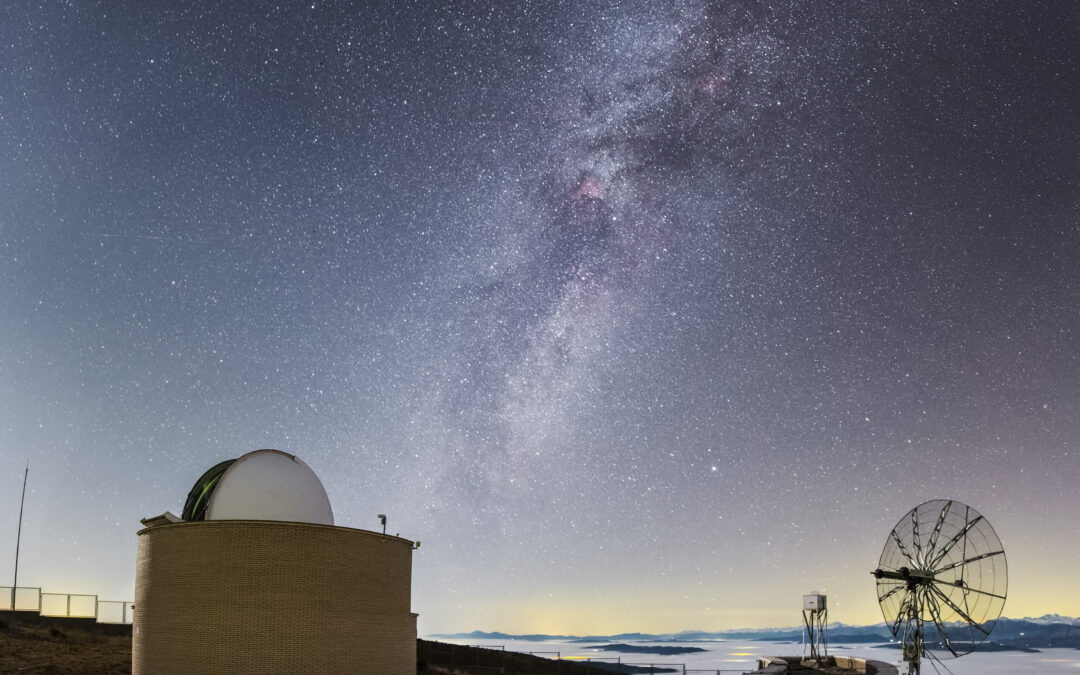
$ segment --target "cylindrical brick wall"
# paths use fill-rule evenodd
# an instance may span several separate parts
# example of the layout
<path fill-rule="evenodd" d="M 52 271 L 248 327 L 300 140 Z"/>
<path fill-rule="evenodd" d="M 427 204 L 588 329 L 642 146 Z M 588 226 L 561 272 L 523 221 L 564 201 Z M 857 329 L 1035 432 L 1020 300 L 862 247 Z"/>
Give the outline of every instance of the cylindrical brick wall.
<path fill-rule="evenodd" d="M 148 528 L 139 532 L 133 635 L 133 675 L 331 673 L 373 675 L 414 675 L 416 667 L 416 624 L 410 608 L 412 541 L 373 532 L 332 526 L 286 522 L 221 520 L 177 523 Z"/>

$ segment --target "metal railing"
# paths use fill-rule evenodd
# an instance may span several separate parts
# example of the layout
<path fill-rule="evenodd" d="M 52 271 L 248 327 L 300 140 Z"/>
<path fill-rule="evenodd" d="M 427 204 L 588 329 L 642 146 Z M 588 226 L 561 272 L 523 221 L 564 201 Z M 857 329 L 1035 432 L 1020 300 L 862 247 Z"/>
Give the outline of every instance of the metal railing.
<path fill-rule="evenodd" d="M 97 595 L 48 593 L 42 592 L 41 597 L 41 608 L 39 612 L 41 616 L 52 617 L 79 618 L 96 618 L 97 602 Z"/>
<path fill-rule="evenodd" d="M 587 663 L 598 662 L 602 663 L 611 662 L 617 664 L 621 664 L 622 656 L 617 656 L 613 657 L 587 657 L 583 659 L 576 659 L 576 660 Z"/>
<path fill-rule="evenodd" d="M 634 663 L 622 661 L 623 665 L 628 665 L 651 669 L 646 673 L 653 673 L 655 668 L 655 673 L 668 672 L 673 668 L 681 675 L 688 675 L 692 673 L 701 673 L 715 675 L 746 675 L 755 671 L 747 671 L 744 669 L 688 669 L 685 664 L 679 663 Z"/>
<path fill-rule="evenodd" d="M 421 650 L 418 645 L 417 659 L 428 663 L 490 670 L 494 672 L 505 672 L 505 661 L 507 653 L 504 646 L 459 645 L 452 643 L 444 643 L 432 641 L 424 641 L 425 649 Z"/>
<path fill-rule="evenodd" d="M 648 668 L 647 674 L 652 675 L 659 673 L 668 673 L 674 671 L 683 675 L 686 673 L 686 667 L 684 663 L 647 663 L 623 662 L 624 665 L 634 666 L 640 668 Z"/>
<path fill-rule="evenodd" d="M 50 593 L 42 592 L 40 587 L 10 587 L 0 586 L 0 611 L 12 611 L 13 603 L 15 611 L 35 612 L 44 617 L 95 619 L 98 623 L 125 624 L 133 624 L 134 603 L 129 601 L 117 601 L 99 600 L 97 595 Z"/>
<path fill-rule="evenodd" d="M 98 623 L 119 624 L 131 624 L 133 621 L 134 607 L 134 602 L 124 601 L 108 601 L 98 600 L 97 605 L 96 618 Z"/>
<path fill-rule="evenodd" d="M 425 663 L 461 668 L 473 673 L 483 672 L 504 673 L 509 659 L 516 652 L 507 652 L 505 645 L 460 645 L 427 640 L 423 640 L 418 648 L 417 658 Z M 747 668 L 687 668 L 685 663 L 652 662 L 648 663 L 633 663 L 625 661 L 626 656 L 563 657 L 560 651 L 525 651 L 516 653 L 545 658 L 554 662 L 555 672 L 564 673 L 563 664 L 576 664 L 598 674 L 612 672 L 600 664 L 620 664 L 648 668 L 641 673 L 675 673 L 679 675 L 744 675 L 755 671 L 754 667 Z"/>
<path fill-rule="evenodd" d="M 0 586 L 0 610 L 5 611 L 12 611 L 13 607 L 17 611 L 25 611 L 40 612 L 40 603 L 41 589 L 37 587 L 20 587 L 16 588 Z"/>

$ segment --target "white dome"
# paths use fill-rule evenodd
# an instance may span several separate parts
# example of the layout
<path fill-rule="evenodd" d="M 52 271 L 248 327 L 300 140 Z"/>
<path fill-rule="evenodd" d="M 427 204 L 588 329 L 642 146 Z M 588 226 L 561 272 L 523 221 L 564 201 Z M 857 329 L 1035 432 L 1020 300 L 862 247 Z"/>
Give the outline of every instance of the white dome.
<path fill-rule="evenodd" d="M 322 483 L 310 467 L 299 458 L 277 450 L 264 449 L 245 454 L 229 466 L 214 488 L 207 507 L 205 519 L 210 520 L 269 520 L 334 525 L 332 508 Z"/>

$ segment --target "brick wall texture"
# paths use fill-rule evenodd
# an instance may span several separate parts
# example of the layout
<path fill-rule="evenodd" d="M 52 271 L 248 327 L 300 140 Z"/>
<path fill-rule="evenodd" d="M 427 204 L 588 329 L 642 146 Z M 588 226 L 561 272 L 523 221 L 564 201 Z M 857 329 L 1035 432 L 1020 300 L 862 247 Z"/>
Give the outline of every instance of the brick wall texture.
<path fill-rule="evenodd" d="M 369 531 L 313 524 L 260 521 L 201 521 L 158 526 L 139 531 L 133 633 L 133 675 L 331 673 L 373 675 L 414 675 L 416 668 L 416 620 L 410 609 L 412 542 Z"/>

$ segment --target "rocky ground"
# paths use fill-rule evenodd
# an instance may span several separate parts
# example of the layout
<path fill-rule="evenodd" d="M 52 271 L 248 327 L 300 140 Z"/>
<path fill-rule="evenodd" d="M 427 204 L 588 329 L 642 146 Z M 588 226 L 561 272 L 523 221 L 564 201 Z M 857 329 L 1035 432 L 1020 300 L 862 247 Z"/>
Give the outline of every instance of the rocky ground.
<path fill-rule="evenodd" d="M 0 619 L 0 673 L 55 675 L 127 675 L 131 673 L 131 633 L 112 634 L 92 627 L 88 628 L 45 622 L 19 622 L 13 631 L 6 616 Z"/>
<path fill-rule="evenodd" d="M 129 675 L 131 671 L 131 639 L 130 626 L 112 626 L 96 624 L 91 620 L 44 619 L 36 616 L 19 619 L 13 630 L 7 616 L 0 617 L 0 675 L 14 674 L 61 675 Z M 596 663 L 589 665 L 564 661 L 558 662 L 528 655 L 474 648 L 420 640 L 418 644 L 418 673 L 432 675 L 486 675 L 501 670 L 507 675 L 599 675 L 611 671 Z M 811 673 L 848 673 L 852 671 L 824 669 L 820 670 L 798 669 L 789 672 Z M 615 672 L 637 673 L 649 670 L 624 666 Z"/>

